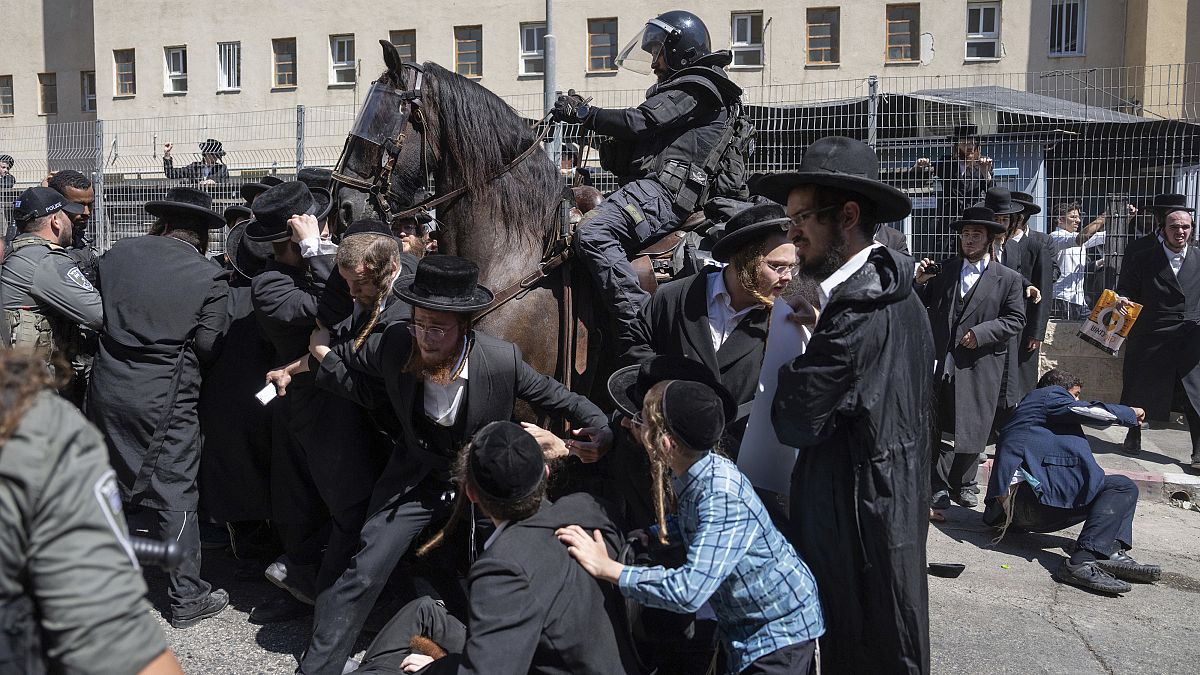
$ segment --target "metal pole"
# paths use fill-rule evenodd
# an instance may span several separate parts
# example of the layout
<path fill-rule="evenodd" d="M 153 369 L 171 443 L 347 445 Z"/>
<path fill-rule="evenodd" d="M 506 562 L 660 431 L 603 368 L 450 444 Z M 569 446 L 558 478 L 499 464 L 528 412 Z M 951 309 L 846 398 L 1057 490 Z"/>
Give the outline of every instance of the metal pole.
<path fill-rule="evenodd" d="M 305 105 L 296 105 L 296 172 L 304 167 L 305 121 Z"/>
<path fill-rule="evenodd" d="M 97 119 L 94 126 L 95 175 L 93 180 L 94 192 L 94 203 L 92 211 L 92 220 L 96 237 L 96 245 L 101 250 L 107 250 L 111 244 L 105 214 L 104 155 L 104 143 L 103 120 Z"/>
<path fill-rule="evenodd" d="M 868 136 L 867 143 L 873 150 L 876 146 L 877 140 L 878 91 L 878 76 L 873 74 L 868 77 L 869 96 L 868 107 Z"/>
<path fill-rule="evenodd" d="M 546 34 L 544 38 L 544 62 L 543 115 L 549 112 L 553 106 L 557 97 L 561 92 L 556 91 L 556 39 L 554 32 L 553 0 L 545 0 L 545 9 Z M 561 167 L 561 154 L 563 131 L 561 122 L 553 122 L 554 128 L 552 139 L 546 149 L 551 160 L 556 168 Z"/>

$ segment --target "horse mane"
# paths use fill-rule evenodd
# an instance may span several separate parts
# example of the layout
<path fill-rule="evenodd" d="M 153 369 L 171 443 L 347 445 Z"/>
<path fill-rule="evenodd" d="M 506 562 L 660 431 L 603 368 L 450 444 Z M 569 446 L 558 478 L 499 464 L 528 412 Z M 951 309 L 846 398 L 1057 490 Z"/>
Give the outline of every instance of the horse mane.
<path fill-rule="evenodd" d="M 465 186 L 475 207 L 499 220 L 497 228 L 510 237 L 544 239 L 556 225 L 551 216 L 562 189 L 559 171 L 544 153 L 536 151 L 504 175 L 492 180 L 493 175 L 537 141 L 537 137 L 526 121 L 501 98 L 478 84 L 430 61 L 423 64 L 425 80 L 422 103 L 430 114 L 428 120 L 433 129 L 425 129 L 442 147 L 439 170 Z"/>

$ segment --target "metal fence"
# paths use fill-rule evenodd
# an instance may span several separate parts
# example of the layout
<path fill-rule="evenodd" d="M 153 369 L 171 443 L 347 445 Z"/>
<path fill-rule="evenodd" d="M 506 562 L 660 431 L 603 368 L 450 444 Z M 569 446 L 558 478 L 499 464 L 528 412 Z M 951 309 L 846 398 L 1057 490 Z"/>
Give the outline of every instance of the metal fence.
<path fill-rule="evenodd" d="M 750 170 L 766 172 L 795 169 L 806 147 L 822 135 L 848 135 L 873 145 L 882 159 L 883 179 L 905 190 L 914 200 L 913 216 L 896 226 L 907 235 L 913 254 L 941 259 L 953 254 L 957 245 L 949 225 L 965 202 L 951 198 L 951 183 L 962 178 L 917 167 L 918 160 L 952 157 L 954 128 L 975 125 L 995 184 L 1031 193 L 1044 210 L 1030 222 L 1033 230 L 1054 231 L 1056 205 L 1078 202 L 1084 226 L 1100 213 L 1112 214 L 1104 225 L 1105 239 L 1091 241 L 1083 256 L 1062 253 L 1063 261 L 1074 260 L 1062 283 L 1082 277 L 1088 301 L 1115 282 L 1126 243 L 1152 227 L 1145 207 L 1157 192 L 1183 192 L 1195 204 L 1200 188 L 1200 63 L 1148 67 L 955 76 L 872 76 L 863 79 L 748 87 L 743 98 L 760 134 Z M 86 122 L 0 129 L 0 153 L 14 156 L 17 187 L 0 193 L 0 208 L 10 209 L 16 191 L 40 181 L 48 170 L 74 169 L 91 176 L 96 184 L 95 235 L 101 246 L 145 232 L 150 220 L 141 205 L 160 196 L 174 183 L 163 174 L 163 144 L 172 143 L 176 167 L 199 159 L 198 145 L 208 139 L 221 140 L 231 180 L 209 188 L 218 207 L 240 202 L 239 187 L 270 173 L 289 177 L 301 166 L 333 166 L 356 113 L 355 106 L 301 107 L 240 113 Z M 617 186 L 614 177 L 600 170 L 594 139 L 571 127 L 563 128 L 564 175 L 586 168 L 596 186 L 606 191 Z M 636 106 L 645 97 L 642 90 L 583 91 L 600 107 Z M 543 116 L 541 94 L 505 97 L 515 111 L 532 120 Z M 1130 219 L 1127 203 L 1140 210 Z"/>

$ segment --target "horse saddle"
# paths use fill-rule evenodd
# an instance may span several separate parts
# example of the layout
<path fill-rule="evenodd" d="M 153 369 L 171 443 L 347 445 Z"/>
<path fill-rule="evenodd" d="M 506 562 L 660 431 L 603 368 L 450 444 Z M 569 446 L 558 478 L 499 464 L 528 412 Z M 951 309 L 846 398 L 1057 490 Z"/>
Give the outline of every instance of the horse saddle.
<path fill-rule="evenodd" d="M 686 233 L 694 229 L 707 219 L 702 211 L 697 211 L 687 218 L 678 230 L 673 231 L 642 249 L 631 261 L 632 266 L 638 277 L 639 286 L 651 295 L 655 293 L 659 284 L 669 281 L 676 277 L 684 263 L 684 245 Z"/>

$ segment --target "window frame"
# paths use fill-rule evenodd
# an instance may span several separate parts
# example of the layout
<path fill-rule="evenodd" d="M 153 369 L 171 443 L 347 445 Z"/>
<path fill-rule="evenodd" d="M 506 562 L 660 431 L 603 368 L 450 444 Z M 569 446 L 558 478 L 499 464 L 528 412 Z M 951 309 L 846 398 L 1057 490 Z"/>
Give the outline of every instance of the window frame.
<path fill-rule="evenodd" d="M 330 60 L 329 85 L 334 86 L 352 86 L 357 84 L 357 60 L 356 56 L 355 34 L 329 34 L 329 56 Z M 346 44 L 350 45 L 349 49 L 343 49 L 343 57 L 347 56 L 348 51 L 350 56 L 349 60 L 337 60 L 337 50 L 339 44 Z M 339 80 L 338 75 L 343 72 L 348 72 L 352 75 L 350 80 Z"/>
<path fill-rule="evenodd" d="M 738 70 L 751 70 L 764 68 L 765 62 L 765 19 L 763 11 L 743 11 L 741 12 L 731 12 L 731 20 L 730 49 L 733 56 L 733 60 L 728 68 Z M 737 64 L 738 53 L 757 53 L 757 64 Z M 747 23 L 746 30 L 749 41 L 738 41 L 738 23 L 743 20 Z M 758 42 L 754 41 L 754 18 L 759 20 L 759 27 Z"/>
<path fill-rule="evenodd" d="M 1087 0 L 1050 0 L 1050 12 L 1048 44 L 1048 56 L 1052 58 L 1073 57 L 1081 57 L 1086 56 L 1086 38 Z M 1068 5 L 1076 5 L 1078 10 L 1074 26 L 1076 33 L 1076 48 L 1071 51 L 1062 50 L 1061 48 L 1065 43 L 1066 22 L 1060 19 L 1060 28 L 1058 37 L 1063 39 L 1059 42 L 1060 50 L 1055 51 L 1055 41 L 1056 35 L 1054 30 L 1055 14 L 1064 11 Z"/>
<path fill-rule="evenodd" d="M 7 105 L 5 102 L 5 96 L 0 95 L 0 117 L 11 117 L 15 116 L 15 91 L 14 76 L 10 74 L 5 75 L 0 75 L 0 84 L 4 84 L 6 80 L 6 86 L 0 86 L 0 92 L 7 92 Z M 6 104 L 9 109 L 5 112 Z"/>
<path fill-rule="evenodd" d="M 57 72 L 37 73 L 38 91 L 38 116 L 53 116 L 58 114 L 57 77 Z M 53 96 L 50 100 L 53 104 L 53 110 L 48 110 L 46 93 L 48 89 L 53 89 Z M 45 78 L 48 78 L 53 82 L 48 85 Z"/>
<path fill-rule="evenodd" d="M 823 67 L 840 65 L 840 7 L 834 6 L 806 8 L 805 23 L 805 65 Z M 833 13 L 834 19 L 833 23 L 814 23 L 812 19 L 815 12 Z M 814 61 L 811 57 L 814 49 L 829 51 L 832 58 L 827 61 Z M 815 26 L 823 26 L 826 25 L 831 26 L 829 36 L 814 36 L 811 29 Z M 821 39 L 829 38 L 831 46 L 814 48 L 811 44 L 814 37 Z"/>
<path fill-rule="evenodd" d="M 113 49 L 113 94 L 114 98 L 126 98 L 136 96 L 136 48 Z M 129 91 L 122 90 L 121 69 L 122 62 L 118 60 L 118 55 L 123 55 L 127 53 L 131 57 L 128 62 L 129 70 Z"/>
<path fill-rule="evenodd" d="M 542 22 L 523 22 L 519 24 L 519 53 L 518 76 L 540 77 L 545 75 L 545 44 L 544 39 L 548 31 L 546 23 Z M 535 48 L 539 39 L 536 34 L 540 28 L 541 34 L 541 49 L 528 50 L 526 42 L 527 31 L 533 31 Z M 529 61 L 540 61 L 542 65 L 538 71 L 529 70 L 527 65 Z"/>
<path fill-rule="evenodd" d="M 402 63 L 417 63 L 417 33 L 416 29 L 402 29 L 398 30 L 389 31 L 389 40 L 397 49 L 400 54 Z M 402 37 L 411 37 L 411 42 L 398 42 L 396 39 Z M 406 58 L 401 48 L 407 48 L 411 51 L 411 55 Z"/>
<path fill-rule="evenodd" d="M 80 90 L 81 112 L 88 113 L 95 113 L 97 110 L 97 97 L 95 71 L 80 71 Z"/>
<path fill-rule="evenodd" d="M 187 94 L 189 90 L 187 62 L 187 45 L 164 46 L 164 94 L 171 95 L 180 95 Z M 178 72 L 173 70 L 172 57 L 174 53 L 182 56 L 182 71 Z M 175 82 L 182 82 L 182 89 L 174 89 Z"/>
<path fill-rule="evenodd" d="M 241 92 L 241 41 L 217 42 L 217 92 Z M 226 56 L 231 53 L 236 57 L 232 73 L 227 71 Z"/>
<path fill-rule="evenodd" d="M 907 3 L 888 3 L 885 7 L 885 63 L 900 64 L 920 62 L 920 3 L 914 2 Z M 910 54 L 910 58 L 891 58 L 892 48 L 903 49 L 904 45 L 893 45 L 891 41 L 893 35 L 892 28 L 893 24 L 901 24 L 908 23 L 910 28 L 908 32 L 910 43 L 908 47 Z M 893 19 L 890 13 L 894 10 L 914 10 L 916 15 L 911 19 Z M 896 35 L 903 35 L 903 33 L 896 33 Z"/>
<path fill-rule="evenodd" d="M 585 72 L 589 74 L 597 74 L 614 73 L 618 70 L 615 60 L 619 53 L 620 49 L 618 45 L 619 35 L 619 18 L 615 16 L 609 17 L 596 17 L 587 19 L 586 67 Z M 611 55 L 607 57 L 603 55 L 597 57 L 593 55 L 593 50 L 602 46 L 593 43 L 594 37 L 599 35 L 611 36 Z M 593 25 L 604 24 L 611 22 L 613 29 L 611 33 L 593 31 Z M 599 59 L 603 62 L 606 58 L 611 61 L 611 67 L 593 68 L 593 60 Z"/>
<path fill-rule="evenodd" d="M 987 2 L 968 2 L 966 18 L 967 23 L 964 44 L 964 61 L 981 62 L 997 61 L 1001 59 L 1002 3 L 997 1 L 989 1 Z M 971 56 L 969 52 L 972 44 L 983 44 L 992 43 L 994 51 L 992 56 Z M 983 12 L 988 9 L 994 10 L 993 31 L 982 31 Z M 971 33 L 971 9 L 980 9 L 980 32 Z"/>
<path fill-rule="evenodd" d="M 454 44 L 454 72 L 470 79 L 478 79 L 484 76 L 484 61 L 483 28 L 482 24 L 453 26 Z M 460 63 L 460 56 L 468 53 L 477 55 L 477 60 L 472 64 Z M 471 73 L 463 73 L 460 68 L 465 65 L 476 65 L 479 72 Z M 467 43 L 473 43 L 478 47 L 470 52 L 461 51 L 461 46 Z M 477 34 L 478 37 L 460 37 L 465 31 L 470 31 L 472 35 Z"/>
<path fill-rule="evenodd" d="M 272 38 L 271 42 L 272 58 L 272 69 L 271 80 L 273 89 L 295 89 L 298 85 L 298 46 L 296 37 L 285 37 L 283 38 Z M 279 49 L 280 46 L 290 42 L 291 70 L 290 74 L 292 82 L 281 83 L 279 66 L 284 63 L 279 58 L 281 54 L 288 54 Z"/>

